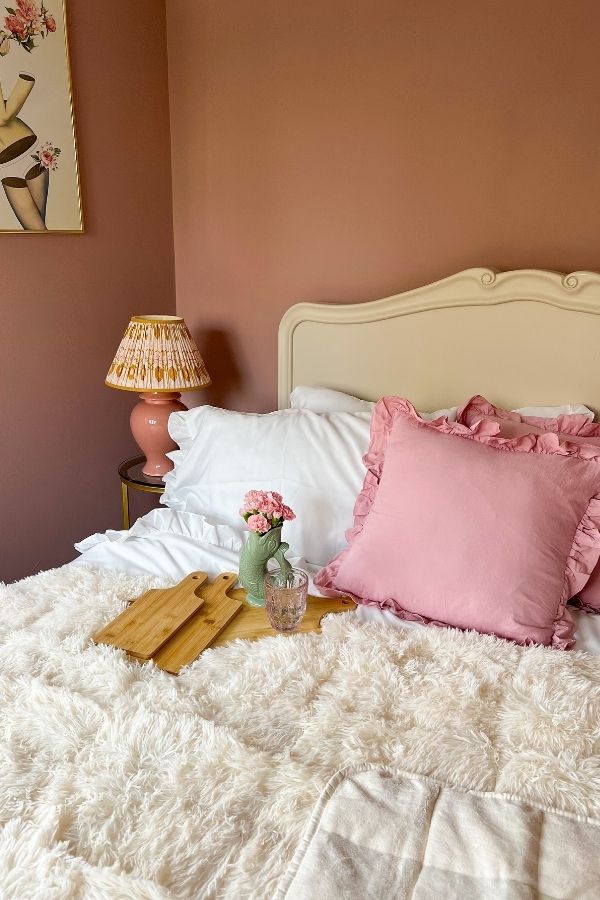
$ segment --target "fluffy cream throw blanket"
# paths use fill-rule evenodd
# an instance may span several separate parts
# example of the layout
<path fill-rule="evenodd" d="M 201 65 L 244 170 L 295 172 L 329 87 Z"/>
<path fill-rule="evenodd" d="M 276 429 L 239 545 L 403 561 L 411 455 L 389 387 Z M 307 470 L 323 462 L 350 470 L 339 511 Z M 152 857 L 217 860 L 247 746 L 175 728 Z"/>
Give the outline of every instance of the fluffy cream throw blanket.
<path fill-rule="evenodd" d="M 122 652 L 91 644 L 90 635 L 124 607 L 124 603 L 158 581 L 77 565 L 51 571 L 0 590 L 0 894 L 7 898 L 128 898 L 266 898 L 272 895 L 290 860 L 318 796 L 332 774 L 349 763 L 384 764 L 435 777 L 450 785 L 505 793 L 574 812 L 600 817 L 600 662 L 584 654 L 539 648 L 524 650 L 500 640 L 434 628 L 408 630 L 358 624 L 352 614 L 328 617 L 322 634 L 237 643 L 205 654 L 178 678 L 128 661 Z"/>

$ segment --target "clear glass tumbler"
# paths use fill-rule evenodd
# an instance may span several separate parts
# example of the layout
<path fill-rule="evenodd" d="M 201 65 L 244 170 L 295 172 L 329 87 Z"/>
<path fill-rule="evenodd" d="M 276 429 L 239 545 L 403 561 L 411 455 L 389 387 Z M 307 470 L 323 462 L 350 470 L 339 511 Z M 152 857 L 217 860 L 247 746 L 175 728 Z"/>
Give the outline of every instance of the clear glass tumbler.
<path fill-rule="evenodd" d="M 266 609 L 272 628 L 280 632 L 289 632 L 297 628 L 303 619 L 306 610 L 308 585 L 308 575 L 300 569 L 291 568 L 287 573 L 280 569 L 266 573 L 265 578 Z"/>

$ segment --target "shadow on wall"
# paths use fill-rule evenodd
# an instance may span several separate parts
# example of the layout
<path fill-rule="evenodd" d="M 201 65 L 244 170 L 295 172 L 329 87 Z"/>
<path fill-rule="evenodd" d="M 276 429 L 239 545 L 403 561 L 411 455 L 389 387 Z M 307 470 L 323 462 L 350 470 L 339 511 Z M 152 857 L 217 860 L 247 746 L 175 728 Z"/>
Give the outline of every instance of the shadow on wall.
<path fill-rule="evenodd" d="M 204 404 L 208 404 L 225 408 L 231 408 L 244 382 L 240 365 L 240 353 L 235 350 L 230 334 L 220 329 L 201 329 L 194 334 L 194 338 L 201 352 L 212 381 L 210 386 L 199 392 L 195 392 L 182 399 L 190 407 Z"/>

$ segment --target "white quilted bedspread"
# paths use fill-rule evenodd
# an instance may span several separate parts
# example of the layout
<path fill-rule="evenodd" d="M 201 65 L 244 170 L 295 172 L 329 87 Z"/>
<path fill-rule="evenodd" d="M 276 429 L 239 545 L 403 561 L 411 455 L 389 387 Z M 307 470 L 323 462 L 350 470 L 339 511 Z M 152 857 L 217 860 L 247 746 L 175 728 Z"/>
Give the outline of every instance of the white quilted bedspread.
<path fill-rule="evenodd" d="M 600 821 L 527 804 L 502 795 L 445 787 L 436 781 L 388 769 L 361 768 L 340 772 L 331 780 L 312 815 L 310 825 L 277 894 L 277 900 L 343 900 L 347 898 L 373 898 L 395 900 L 521 900 L 528 898 L 573 898 L 595 900 L 600 896 Z"/>

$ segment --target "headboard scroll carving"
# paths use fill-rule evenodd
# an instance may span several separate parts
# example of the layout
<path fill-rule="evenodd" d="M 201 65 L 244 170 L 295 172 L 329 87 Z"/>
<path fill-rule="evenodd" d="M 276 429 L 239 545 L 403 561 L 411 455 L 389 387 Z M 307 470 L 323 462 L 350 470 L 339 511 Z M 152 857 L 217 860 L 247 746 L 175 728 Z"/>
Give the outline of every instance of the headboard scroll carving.
<path fill-rule="evenodd" d="M 597 356 L 600 345 L 600 275 L 592 272 L 574 272 L 566 275 L 544 270 L 519 270 L 502 272 L 489 268 L 472 268 L 437 282 L 387 298 L 355 304 L 301 303 L 289 309 L 282 319 L 279 334 L 279 407 L 289 406 L 289 393 L 298 384 L 326 385 L 373 400 L 389 392 L 408 396 L 420 409 L 434 409 L 459 403 L 478 391 L 487 395 L 495 402 L 512 406 L 580 402 L 600 408 L 600 367 Z"/>
<path fill-rule="evenodd" d="M 489 286 L 493 285 L 496 279 L 496 272 L 492 270 L 487 270 L 482 273 L 481 278 L 481 283 L 485 286 Z"/>

